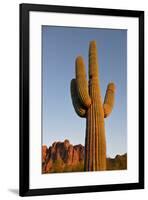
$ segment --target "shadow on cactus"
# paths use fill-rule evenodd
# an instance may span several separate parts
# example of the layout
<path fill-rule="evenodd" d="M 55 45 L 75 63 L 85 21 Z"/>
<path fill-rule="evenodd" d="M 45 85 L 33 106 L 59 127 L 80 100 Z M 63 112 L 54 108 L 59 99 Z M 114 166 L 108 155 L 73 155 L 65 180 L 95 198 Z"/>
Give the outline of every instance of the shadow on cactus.
<path fill-rule="evenodd" d="M 93 171 L 106 170 L 106 144 L 105 129 L 104 118 L 108 117 L 112 111 L 114 103 L 115 90 L 115 86 L 112 82 L 108 84 L 104 101 L 104 103 L 102 103 L 100 84 L 98 65 L 97 50 L 96 42 L 91 40 L 89 47 L 89 81 L 87 81 L 85 67 L 83 59 L 81 56 L 77 56 L 75 64 L 76 66 L 76 78 L 71 80 L 71 95 L 74 108 L 77 114 L 81 117 L 86 118 L 86 127 L 85 144 L 85 148 L 84 171 Z"/>

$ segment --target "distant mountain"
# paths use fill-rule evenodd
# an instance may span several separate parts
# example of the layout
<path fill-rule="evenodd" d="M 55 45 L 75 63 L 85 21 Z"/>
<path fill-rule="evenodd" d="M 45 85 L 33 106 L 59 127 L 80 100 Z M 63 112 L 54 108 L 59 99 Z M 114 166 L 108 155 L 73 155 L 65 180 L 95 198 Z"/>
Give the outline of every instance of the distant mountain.
<path fill-rule="evenodd" d="M 64 142 L 59 142 L 61 141 L 55 142 L 49 148 L 45 145 L 42 146 L 42 173 L 59 172 L 76 172 L 84 171 L 84 146 L 80 144 L 76 145 L 74 145 L 70 144 L 69 140 L 66 139 Z M 127 154 L 123 154 L 125 155 L 118 155 L 114 158 L 107 158 L 107 170 L 117 170 L 126 169 L 127 167 Z"/>
<path fill-rule="evenodd" d="M 122 170 L 127 169 L 127 153 L 126 153 L 122 155 L 116 155 L 115 158 L 107 158 L 107 170 Z"/>

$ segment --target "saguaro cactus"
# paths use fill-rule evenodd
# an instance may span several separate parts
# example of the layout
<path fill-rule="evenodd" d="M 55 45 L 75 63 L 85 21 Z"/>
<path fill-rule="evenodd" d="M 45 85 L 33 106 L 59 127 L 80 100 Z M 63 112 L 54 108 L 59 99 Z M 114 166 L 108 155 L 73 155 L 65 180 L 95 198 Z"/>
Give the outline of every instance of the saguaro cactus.
<path fill-rule="evenodd" d="M 114 102 L 115 86 L 113 82 L 109 83 L 107 89 L 104 102 L 102 104 L 101 93 L 99 75 L 98 66 L 97 49 L 95 41 L 91 41 L 89 47 L 89 82 L 87 82 L 85 67 L 83 59 L 81 56 L 78 56 L 75 63 L 76 67 L 76 79 L 71 79 L 71 95 L 74 108 L 77 114 L 81 117 L 86 118 L 86 125 L 85 148 L 85 163 L 84 165 L 85 171 L 93 171 L 106 170 L 106 140 L 105 133 L 104 118 L 108 117 L 111 112 L 113 108 Z"/>

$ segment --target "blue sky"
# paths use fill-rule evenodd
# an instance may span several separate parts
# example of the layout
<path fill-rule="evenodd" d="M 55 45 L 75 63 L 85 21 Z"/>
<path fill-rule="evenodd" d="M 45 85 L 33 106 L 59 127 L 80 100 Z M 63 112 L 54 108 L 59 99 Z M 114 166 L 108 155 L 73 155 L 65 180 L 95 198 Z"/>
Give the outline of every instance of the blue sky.
<path fill-rule="evenodd" d="M 116 85 L 116 92 L 115 105 L 112 113 L 105 121 L 107 145 L 107 156 L 113 157 L 117 154 L 121 154 L 127 152 L 127 31 L 125 30 L 106 29 L 67 27 L 43 26 L 42 29 L 42 100 L 42 144 L 49 146 L 55 141 L 61 141 L 68 139 L 73 144 L 84 144 L 85 138 L 85 134 L 86 120 L 77 116 L 74 110 L 71 99 L 70 90 L 70 82 L 72 78 L 75 78 L 75 58 L 79 55 L 83 56 L 87 71 L 88 73 L 88 54 L 89 42 L 92 40 L 96 40 L 98 49 L 99 65 L 100 80 L 102 99 L 104 99 L 107 85 L 112 80 Z"/>

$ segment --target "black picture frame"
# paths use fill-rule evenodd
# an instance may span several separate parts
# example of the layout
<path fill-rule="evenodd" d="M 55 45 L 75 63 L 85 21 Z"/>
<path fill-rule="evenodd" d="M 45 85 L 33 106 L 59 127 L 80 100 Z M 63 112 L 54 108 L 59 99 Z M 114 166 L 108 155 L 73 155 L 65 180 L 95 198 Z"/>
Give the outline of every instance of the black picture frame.
<path fill-rule="evenodd" d="M 89 192 L 110 191 L 120 190 L 143 189 L 144 187 L 144 11 L 126 10 L 109 9 L 81 7 L 60 6 L 50 5 L 28 4 L 20 4 L 20 142 L 19 151 L 20 155 L 19 160 L 19 168 L 20 172 L 19 177 L 19 192 L 20 196 L 48 195 L 58 194 L 79 193 Z M 29 187 L 29 124 L 29 77 L 29 11 L 47 12 L 66 13 L 84 14 L 93 15 L 100 15 L 122 17 L 137 17 L 139 21 L 139 42 L 138 40 L 139 48 L 139 181 L 137 182 L 120 184 L 106 185 L 77 186 L 75 187 L 49 188 L 39 189 L 41 188 L 31 189 Z"/>

